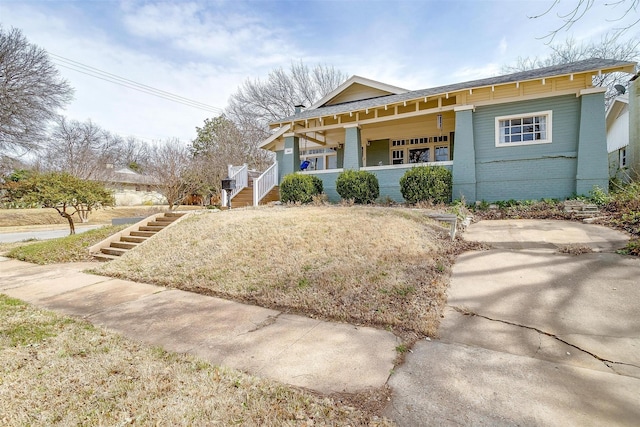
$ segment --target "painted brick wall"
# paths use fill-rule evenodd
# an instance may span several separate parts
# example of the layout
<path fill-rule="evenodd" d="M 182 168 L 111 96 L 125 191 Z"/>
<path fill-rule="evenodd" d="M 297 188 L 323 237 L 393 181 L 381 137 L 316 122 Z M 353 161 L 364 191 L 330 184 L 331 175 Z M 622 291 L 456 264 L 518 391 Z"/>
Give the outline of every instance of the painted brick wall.
<path fill-rule="evenodd" d="M 482 107 L 477 108 L 473 118 L 476 161 L 477 199 L 489 201 L 516 199 L 525 200 L 545 197 L 562 198 L 570 197 L 575 191 L 580 103 L 580 99 L 573 95 L 565 96 Z M 495 147 L 495 117 L 502 116 L 538 112 L 552 110 L 552 143 L 546 144 L 506 147 Z"/>

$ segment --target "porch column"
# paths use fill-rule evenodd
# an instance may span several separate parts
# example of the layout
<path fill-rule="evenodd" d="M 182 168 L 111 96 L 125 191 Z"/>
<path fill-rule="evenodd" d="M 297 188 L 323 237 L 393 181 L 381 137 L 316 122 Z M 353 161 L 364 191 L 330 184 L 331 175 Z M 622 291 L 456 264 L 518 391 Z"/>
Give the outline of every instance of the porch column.
<path fill-rule="evenodd" d="M 359 170 L 362 166 L 362 151 L 360 126 L 356 125 L 345 125 L 345 135 L 343 169 Z"/>
<path fill-rule="evenodd" d="M 474 106 L 463 106 L 454 108 L 455 114 L 455 141 L 453 153 L 453 159 L 452 176 L 453 184 L 452 199 L 458 199 L 464 196 L 466 203 L 472 203 L 476 201 L 476 191 L 475 150 L 473 126 L 473 114 Z"/>
<path fill-rule="evenodd" d="M 580 118 L 578 142 L 576 185 L 576 195 L 588 195 L 595 185 L 608 192 L 608 157 L 606 143 L 606 130 L 604 100 L 605 88 L 591 88 L 580 92 Z"/>
<path fill-rule="evenodd" d="M 284 134 L 284 149 L 282 157 L 282 163 L 278 166 L 281 171 L 281 177 L 295 172 L 299 170 L 300 163 L 299 144 L 299 138 L 292 133 Z"/>

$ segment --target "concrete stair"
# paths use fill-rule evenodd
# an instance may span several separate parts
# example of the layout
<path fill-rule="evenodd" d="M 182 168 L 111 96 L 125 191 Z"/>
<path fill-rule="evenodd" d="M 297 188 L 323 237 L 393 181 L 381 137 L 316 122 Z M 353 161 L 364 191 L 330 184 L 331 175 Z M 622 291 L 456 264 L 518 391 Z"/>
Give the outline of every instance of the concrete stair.
<path fill-rule="evenodd" d="M 142 221 L 103 241 L 89 249 L 95 259 L 102 261 L 109 261 L 118 258 L 128 251 L 134 249 L 138 246 L 164 229 L 171 224 L 183 217 L 185 213 L 170 212 L 162 214 L 157 214 Z"/>

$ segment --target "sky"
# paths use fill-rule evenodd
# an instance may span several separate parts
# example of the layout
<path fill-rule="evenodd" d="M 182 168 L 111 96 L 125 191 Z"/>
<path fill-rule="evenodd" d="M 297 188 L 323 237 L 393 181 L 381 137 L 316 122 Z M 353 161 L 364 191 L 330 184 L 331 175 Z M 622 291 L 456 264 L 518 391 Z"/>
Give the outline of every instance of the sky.
<path fill-rule="evenodd" d="M 321 64 L 330 65 L 350 75 L 357 75 L 412 90 L 500 75 L 502 65 L 512 64 L 520 57 L 545 57 L 549 51 L 547 34 L 563 24 L 558 15 L 568 12 L 579 0 L 565 0 L 543 17 L 531 19 L 549 8 L 555 0 L 416 0 L 394 1 L 372 0 L 300 0 L 296 1 L 250 0 L 163 1 L 109 0 L 60 1 L 56 0 L 0 0 L 0 25 L 5 28 L 18 27 L 29 41 L 47 50 L 62 75 L 75 90 L 74 99 L 62 113 L 69 118 L 82 121 L 89 119 L 103 128 L 124 137 L 131 136 L 151 142 L 175 137 L 187 143 L 196 137 L 196 126 L 202 126 L 205 119 L 218 116 L 227 105 L 229 97 L 247 80 L 265 79 L 272 70 L 300 61 L 310 66 Z M 596 5 L 571 28 L 556 35 L 556 43 L 570 37 L 580 42 L 597 41 L 608 31 L 639 19 L 640 10 L 633 11 L 620 19 L 626 2 L 619 6 L 604 6 L 605 0 L 596 0 Z M 96 70 L 179 96 L 182 104 L 116 84 L 88 75 Z M 628 38 L 640 38 L 640 23 L 624 35 Z"/>

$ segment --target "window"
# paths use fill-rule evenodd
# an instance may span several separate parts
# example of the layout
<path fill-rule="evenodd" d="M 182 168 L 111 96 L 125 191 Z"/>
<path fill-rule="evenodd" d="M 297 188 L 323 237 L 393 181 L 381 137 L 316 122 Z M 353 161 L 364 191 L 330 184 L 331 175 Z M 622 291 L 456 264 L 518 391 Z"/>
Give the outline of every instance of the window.
<path fill-rule="evenodd" d="M 552 111 L 546 111 L 521 115 L 496 117 L 495 121 L 496 133 L 496 147 L 550 143 L 552 142 L 551 131 Z"/>
<path fill-rule="evenodd" d="M 392 164 L 403 164 L 404 162 L 404 150 L 393 150 L 392 153 Z"/>
<path fill-rule="evenodd" d="M 409 163 L 419 163 L 430 162 L 430 148 L 423 148 L 413 149 L 409 150 Z"/>
<path fill-rule="evenodd" d="M 449 159 L 449 147 L 447 146 L 436 146 L 435 149 L 435 160 L 436 162 L 441 161 L 448 161 Z"/>
<path fill-rule="evenodd" d="M 619 167 L 622 168 L 627 166 L 627 161 L 626 150 L 626 146 L 625 148 L 621 148 L 619 151 Z"/>

